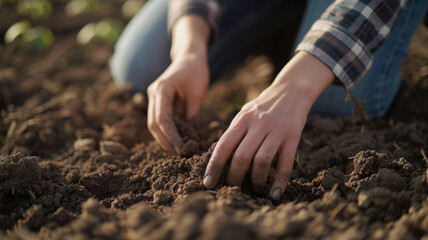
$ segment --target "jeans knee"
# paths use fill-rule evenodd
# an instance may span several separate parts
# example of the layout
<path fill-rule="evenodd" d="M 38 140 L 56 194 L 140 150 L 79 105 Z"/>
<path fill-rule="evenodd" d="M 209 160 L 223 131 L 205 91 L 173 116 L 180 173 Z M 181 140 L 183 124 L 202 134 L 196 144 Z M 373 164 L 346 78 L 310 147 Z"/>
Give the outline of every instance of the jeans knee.
<path fill-rule="evenodd" d="M 139 69 L 133 64 L 123 56 L 121 56 L 122 53 L 118 51 L 115 51 L 111 58 L 109 63 L 110 65 L 110 71 L 114 82 L 119 89 L 125 89 L 130 90 L 134 92 L 144 92 L 147 87 L 143 86 L 144 85 L 140 78 Z"/>
<path fill-rule="evenodd" d="M 123 69 L 127 66 L 122 66 L 124 65 L 119 63 L 121 62 L 116 60 L 117 58 L 116 53 L 112 55 L 109 62 L 110 68 L 110 72 L 116 86 L 120 88 L 123 88 L 126 84 L 125 70 Z"/>

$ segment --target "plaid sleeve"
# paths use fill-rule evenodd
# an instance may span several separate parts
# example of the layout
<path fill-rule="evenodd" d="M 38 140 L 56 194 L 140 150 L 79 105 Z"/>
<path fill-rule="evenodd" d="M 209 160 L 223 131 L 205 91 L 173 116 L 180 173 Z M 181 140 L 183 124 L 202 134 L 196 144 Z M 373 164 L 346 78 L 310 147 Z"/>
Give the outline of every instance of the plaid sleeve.
<path fill-rule="evenodd" d="M 169 0 L 168 19 L 168 32 L 170 36 L 173 25 L 177 20 L 177 19 L 184 15 L 191 14 L 199 15 L 207 21 L 211 29 L 210 42 L 214 40 L 217 35 L 218 31 L 218 26 L 217 21 L 219 16 L 220 8 L 219 3 L 215 0 Z"/>
<path fill-rule="evenodd" d="M 306 51 L 318 58 L 328 66 L 345 86 L 348 90 L 352 90 L 357 82 L 366 74 L 372 63 L 372 55 L 381 45 L 389 34 L 399 15 L 404 7 L 406 0 L 337 0 L 325 11 L 319 20 L 315 22 L 295 51 Z"/>

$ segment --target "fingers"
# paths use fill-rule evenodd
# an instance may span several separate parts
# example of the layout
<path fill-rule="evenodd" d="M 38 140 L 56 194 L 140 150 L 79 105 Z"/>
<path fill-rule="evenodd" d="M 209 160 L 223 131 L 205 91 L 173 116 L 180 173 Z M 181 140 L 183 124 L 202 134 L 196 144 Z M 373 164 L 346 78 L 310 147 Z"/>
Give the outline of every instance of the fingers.
<path fill-rule="evenodd" d="M 239 145 L 234 154 L 232 159 L 227 178 L 227 183 L 230 185 L 241 186 L 243 180 L 247 171 L 248 171 L 254 155 L 262 142 L 264 137 L 259 135 L 257 130 L 253 131 L 249 131 Z"/>
<path fill-rule="evenodd" d="M 215 147 L 212 155 L 208 164 L 204 177 L 203 184 L 206 188 L 210 189 L 214 188 L 219 178 L 223 168 L 228 159 L 231 154 L 237 147 L 246 133 L 246 129 L 238 126 L 231 125 L 232 127 L 227 130 L 219 140 Z"/>
<path fill-rule="evenodd" d="M 182 116 L 185 112 L 185 103 L 179 98 L 175 98 L 173 102 L 174 106 L 174 114 L 176 114 Z"/>
<path fill-rule="evenodd" d="M 172 118 L 173 111 L 172 100 L 168 98 L 165 94 L 157 94 L 155 102 L 155 120 L 160 130 L 162 135 L 166 138 L 168 142 L 174 149 L 176 154 L 181 154 L 181 148 L 183 144 L 182 140 L 178 132 L 175 124 Z"/>
<path fill-rule="evenodd" d="M 279 153 L 277 169 L 275 175 L 275 179 L 270 192 L 270 195 L 273 200 L 279 200 L 283 193 L 285 189 L 290 178 L 291 173 L 294 161 L 295 154 L 298 143 L 298 139 L 288 139 L 282 147 L 280 148 Z"/>
<path fill-rule="evenodd" d="M 148 108 L 148 128 L 158 143 L 167 151 L 171 153 L 175 153 L 168 141 L 163 135 L 157 124 L 155 118 L 156 115 L 155 108 L 156 110 L 154 98 L 153 100 L 152 96 L 149 101 Z"/>
<path fill-rule="evenodd" d="M 193 93 L 191 96 L 190 94 L 186 101 L 187 106 L 186 107 L 186 119 L 189 119 L 196 115 L 200 108 L 203 97 L 203 93 Z"/>
<path fill-rule="evenodd" d="M 273 160 L 278 150 L 280 141 L 278 137 L 274 133 L 270 133 L 265 139 L 259 148 L 255 156 L 254 155 L 253 166 L 251 176 L 251 181 L 253 189 L 255 193 L 259 194 L 263 193 L 266 186 L 267 179 L 271 166 Z"/>

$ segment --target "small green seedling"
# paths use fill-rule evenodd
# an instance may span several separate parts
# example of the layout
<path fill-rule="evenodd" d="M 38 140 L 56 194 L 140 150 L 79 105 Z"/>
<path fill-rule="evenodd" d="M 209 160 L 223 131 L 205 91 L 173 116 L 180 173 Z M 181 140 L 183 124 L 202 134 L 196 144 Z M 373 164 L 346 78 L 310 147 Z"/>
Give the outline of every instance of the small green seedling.
<path fill-rule="evenodd" d="M 300 156 L 301 155 L 297 154 L 295 160 L 295 161 L 300 168 L 302 168 L 302 166 L 300 160 Z"/>
<path fill-rule="evenodd" d="M 87 44 L 96 38 L 96 30 L 95 32 L 96 27 L 96 23 L 92 22 L 87 24 L 81 29 L 77 35 L 76 39 L 79 44 L 83 45 Z"/>
<path fill-rule="evenodd" d="M 16 43 L 18 43 L 23 34 L 30 29 L 31 25 L 29 21 L 25 20 L 22 20 L 10 26 L 5 35 L 5 42 L 9 44 Z"/>
<path fill-rule="evenodd" d="M 35 51 L 47 49 L 47 48 L 51 47 L 54 41 L 54 36 L 50 29 L 46 27 L 45 27 L 40 26 L 29 29 L 23 36 L 23 46 L 28 49 Z"/>
<path fill-rule="evenodd" d="M 86 24 L 78 33 L 76 39 L 78 43 L 84 45 L 90 42 L 95 39 L 104 41 L 109 44 L 115 44 L 118 39 L 124 27 L 124 25 L 120 20 L 111 18 L 106 18 L 98 22 L 94 22 Z"/>
<path fill-rule="evenodd" d="M 124 27 L 124 24 L 119 20 L 111 18 L 107 18 L 98 22 L 95 27 L 95 32 L 97 36 L 106 42 L 110 44 L 115 44 L 118 39 Z"/>
<path fill-rule="evenodd" d="M 103 9 L 104 5 L 104 1 L 100 0 L 70 0 L 65 7 L 65 13 L 70 16 L 74 16 L 86 14 L 99 12 Z"/>
<path fill-rule="evenodd" d="M 128 18 L 132 18 L 140 9 L 144 4 L 146 2 L 143 0 L 127 0 L 123 5 L 121 11 L 122 15 Z"/>
<path fill-rule="evenodd" d="M 51 16 L 53 8 L 51 2 L 47 0 L 22 0 L 18 2 L 17 7 L 17 12 L 22 15 L 24 16 L 28 16 L 34 19 L 45 18 Z"/>

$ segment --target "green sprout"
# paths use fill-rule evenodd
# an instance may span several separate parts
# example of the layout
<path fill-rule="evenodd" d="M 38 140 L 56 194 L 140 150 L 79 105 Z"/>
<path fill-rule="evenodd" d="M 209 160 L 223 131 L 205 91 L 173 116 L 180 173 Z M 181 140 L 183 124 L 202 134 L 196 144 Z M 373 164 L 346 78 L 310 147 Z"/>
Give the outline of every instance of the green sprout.
<path fill-rule="evenodd" d="M 8 44 L 15 44 L 21 48 L 28 49 L 35 51 L 47 49 L 47 48 L 51 47 L 54 41 L 54 36 L 50 29 L 46 27 L 38 26 L 32 28 L 30 22 L 26 20 L 22 20 L 12 25 L 7 31 L 5 35 L 5 42 Z"/>
<path fill-rule="evenodd" d="M 52 32 L 49 28 L 41 26 L 37 26 L 26 31 L 23 36 L 23 43 L 25 48 L 35 51 L 47 49 L 47 48 L 51 47 L 54 41 L 54 36 Z"/>
<path fill-rule="evenodd" d="M 124 25 L 120 20 L 111 18 L 107 18 L 98 22 L 95 27 L 95 31 L 96 35 L 106 42 L 110 44 L 114 44 L 118 39 L 124 27 Z"/>
<path fill-rule="evenodd" d="M 49 17 L 52 13 L 53 8 L 51 2 L 47 0 L 22 0 L 18 2 L 17 8 L 17 12 L 22 15 L 24 16 L 28 16 L 34 19 L 45 18 Z"/>
<path fill-rule="evenodd" d="M 127 18 L 132 18 L 139 10 L 144 4 L 145 2 L 145 0 L 127 0 L 123 5 L 121 11 L 122 15 L 126 17 Z"/>
<path fill-rule="evenodd" d="M 120 20 L 112 18 L 105 18 L 100 21 L 96 22 L 92 22 L 85 25 L 79 32 L 76 37 L 77 42 L 82 45 L 87 44 L 93 40 L 101 40 L 109 44 L 115 44 L 119 37 L 124 27 L 124 25 Z"/>
<path fill-rule="evenodd" d="M 300 160 L 300 156 L 301 155 L 297 154 L 295 160 L 297 164 L 301 169 L 302 167 Z"/>
<path fill-rule="evenodd" d="M 91 22 L 91 23 L 86 24 L 78 33 L 76 38 L 78 43 L 83 45 L 87 44 L 91 41 L 96 38 L 96 33 L 95 28 L 96 30 L 96 24 L 95 22 Z"/>
<path fill-rule="evenodd" d="M 100 0 L 70 0 L 65 7 L 65 13 L 70 16 L 85 15 L 83 14 L 94 13 L 100 12 L 103 9 L 104 5 L 104 1 Z"/>
<path fill-rule="evenodd" d="M 5 42 L 9 44 L 16 43 L 18 43 L 22 37 L 22 36 L 27 30 L 31 28 L 31 26 L 30 22 L 26 20 L 22 20 L 10 26 L 5 35 Z"/>

